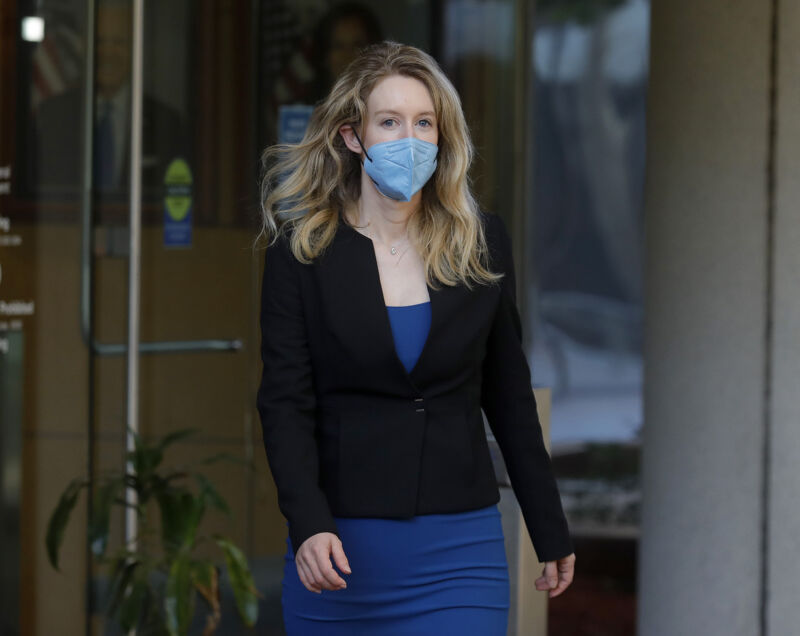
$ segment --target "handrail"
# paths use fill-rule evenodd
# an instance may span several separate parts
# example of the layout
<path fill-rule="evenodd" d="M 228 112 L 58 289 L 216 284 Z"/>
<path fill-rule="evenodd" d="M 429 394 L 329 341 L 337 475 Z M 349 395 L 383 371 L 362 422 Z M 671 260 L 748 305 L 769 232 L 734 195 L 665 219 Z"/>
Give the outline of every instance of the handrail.
<path fill-rule="evenodd" d="M 170 353 L 200 351 L 237 351 L 243 348 L 242 341 L 238 339 L 230 340 L 220 340 L 209 339 L 205 340 L 165 341 L 141 342 L 138 348 L 140 353 Z M 101 344 L 103 355 L 124 355 L 129 347 L 124 343 L 114 344 Z"/>

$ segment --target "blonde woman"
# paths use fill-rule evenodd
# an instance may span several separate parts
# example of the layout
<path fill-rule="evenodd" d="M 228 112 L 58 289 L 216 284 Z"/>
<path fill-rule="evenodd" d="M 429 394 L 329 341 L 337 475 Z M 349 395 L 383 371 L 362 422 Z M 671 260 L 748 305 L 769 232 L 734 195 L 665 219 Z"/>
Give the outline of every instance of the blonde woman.
<path fill-rule="evenodd" d="M 302 143 L 265 150 L 262 236 L 267 238 L 261 312 L 263 374 L 257 398 L 267 458 L 288 528 L 282 600 L 285 625 L 289 635 L 506 634 L 509 599 L 509 581 L 498 502 L 500 498 L 483 424 L 482 410 L 500 446 L 534 546 L 544 570 L 535 587 L 555 597 L 572 582 L 575 556 L 537 415 L 529 368 L 522 349 L 510 239 L 501 218 L 477 209 L 466 178 L 473 151 L 457 92 L 434 60 L 420 49 L 388 41 L 368 47 L 351 63 L 316 109 Z"/>

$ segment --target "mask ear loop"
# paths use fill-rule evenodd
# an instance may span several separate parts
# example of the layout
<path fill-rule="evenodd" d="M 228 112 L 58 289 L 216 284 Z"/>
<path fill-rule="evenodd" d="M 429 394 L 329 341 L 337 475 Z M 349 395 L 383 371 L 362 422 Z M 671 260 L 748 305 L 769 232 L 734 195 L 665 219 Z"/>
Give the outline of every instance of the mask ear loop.
<path fill-rule="evenodd" d="M 353 127 L 353 131 L 363 151 L 367 158 L 370 162 L 374 161 L 369 156 L 366 149 L 360 139 L 354 128 Z M 379 183 L 370 175 L 368 175 L 373 183 L 374 183 L 380 193 Z M 361 161 L 363 167 L 364 162 L 362 157 Z M 382 193 L 381 194 L 383 196 L 387 196 Z"/>
<path fill-rule="evenodd" d="M 366 149 L 363 145 L 357 133 L 353 127 L 353 132 L 357 139 L 359 144 L 367 158 L 368 159 L 372 162 L 372 160 L 369 156 Z M 362 158 L 362 162 L 363 164 L 363 160 Z"/>

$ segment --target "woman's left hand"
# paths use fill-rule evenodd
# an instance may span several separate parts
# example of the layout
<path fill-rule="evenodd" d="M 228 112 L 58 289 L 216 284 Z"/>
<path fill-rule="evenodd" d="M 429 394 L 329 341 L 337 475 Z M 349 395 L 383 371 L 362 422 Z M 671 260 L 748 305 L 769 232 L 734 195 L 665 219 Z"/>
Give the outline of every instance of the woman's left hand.
<path fill-rule="evenodd" d="M 574 565 L 576 558 L 574 553 L 557 560 L 545 562 L 542 576 L 535 580 L 536 589 L 541 591 L 550 590 L 549 597 L 553 598 L 559 595 L 571 584 L 574 574 Z"/>

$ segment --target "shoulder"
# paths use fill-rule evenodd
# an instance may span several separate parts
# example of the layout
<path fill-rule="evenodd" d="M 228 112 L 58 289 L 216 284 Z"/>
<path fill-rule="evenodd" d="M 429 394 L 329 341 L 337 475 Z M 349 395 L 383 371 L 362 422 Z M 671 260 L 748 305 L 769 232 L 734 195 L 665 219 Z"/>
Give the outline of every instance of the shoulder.
<path fill-rule="evenodd" d="M 277 268 L 283 270 L 295 267 L 299 262 L 294 255 L 291 246 L 291 229 L 284 225 L 277 232 L 267 243 L 264 252 L 265 268 Z"/>

